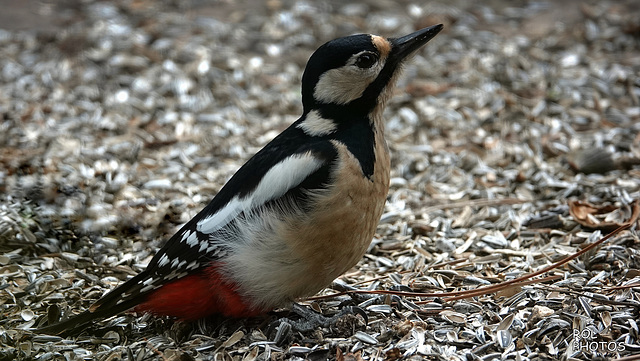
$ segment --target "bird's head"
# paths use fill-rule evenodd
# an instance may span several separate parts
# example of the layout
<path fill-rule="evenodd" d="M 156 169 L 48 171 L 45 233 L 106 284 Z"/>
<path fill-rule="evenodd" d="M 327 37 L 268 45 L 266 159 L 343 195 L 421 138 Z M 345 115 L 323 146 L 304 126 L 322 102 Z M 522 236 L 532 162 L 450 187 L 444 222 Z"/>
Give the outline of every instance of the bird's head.
<path fill-rule="evenodd" d="M 316 50 L 309 60 L 302 78 L 302 99 L 305 113 L 314 110 L 338 114 L 369 114 L 377 105 L 384 104 L 389 95 L 402 64 L 407 58 L 441 31 L 443 27 L 441 24 L 422 29 L 399 38 L 384 38 L 376 35 L 366 34 L 353 35 L 329 41 Z"/>

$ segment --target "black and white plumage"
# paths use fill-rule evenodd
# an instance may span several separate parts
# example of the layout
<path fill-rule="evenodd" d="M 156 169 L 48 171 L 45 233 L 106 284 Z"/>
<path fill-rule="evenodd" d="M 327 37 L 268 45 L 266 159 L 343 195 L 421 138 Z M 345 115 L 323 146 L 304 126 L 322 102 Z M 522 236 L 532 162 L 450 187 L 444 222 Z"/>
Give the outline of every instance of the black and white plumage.
<path fill-rule="evenodd" d="M 176 233 L 153 258 L 145 270 L 98 300 L 86 311 L 68 320 L 43 328 L 45 332 L 58 333 L 78 327 L 96 318 L 110 316 L 134 307 L 140 311 L 192 320 L 216 313 L 237 317 L 256 315 L 305 296 L 313 295 L 359 261 L 371 240 L 382 213 L 389 186 L 389 154 L 384 138 L 382 113 L 386 101 L 390 96 L 402 62 L 441 30 L 443 25 L 435 25 L 400 38 L 386 39 L 375 35 L 363 34 L 336 39 L 321 46 L 310 58 L 302 79 L 303 115 L 244 164 L 206 207 Z"/>

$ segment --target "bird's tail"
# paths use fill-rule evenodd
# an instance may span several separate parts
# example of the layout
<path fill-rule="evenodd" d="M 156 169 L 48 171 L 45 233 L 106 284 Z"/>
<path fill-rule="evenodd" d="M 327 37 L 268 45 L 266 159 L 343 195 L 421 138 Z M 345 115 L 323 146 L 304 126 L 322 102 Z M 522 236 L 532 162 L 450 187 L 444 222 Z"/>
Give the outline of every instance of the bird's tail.
<path fill-rule="evenodd" d="M 147 294 L 142 292 L 138 292 L 141 286 L 139 280 L 146 277 L 146 272 L 142 272 L 126 282 L 117 287 L 98 300 L 85 311 L 60 322 L 43 327 L 35 330 L 35 332 L 58 335 L 63 334 L 75 334 L 82 331 L 84 326 L 94 320 L 104 318 L 110 317 L 136 306 L 146 298 Z"/>
<path fill-rule="evenodd" d="M 144 280 L 148 279 L 148 271 L 144 271 L 108 293 L 91 305 L 88 310 L 57 323 L 40 328 L 34 331 L 49 334 L 75 334 L 81 332 L 84 326 L 94 320 L 110 317 L 134 307 L 136 311 L 147 312 L 157 315 L 170 316 L 185 320 L 191 320 L 205 317 L 215 312 L 223 312 L 224 310 L 218 310 L 218 296 L 212 293 L 206 278 L 200 273 L 192 274 L 165 284 L 155 290 L 149 289 L 145 290 Z M 229 290 L 232 296 L 236 294 Z"/>
<path fill-rule="evenodd" d="M 104 318 L 110 317 L 134 307 L 140 301 L 134 300 L 130 300 L 128 303 L 126 301 L 112 307 L 99 307 L 94 310 L 90 309 L 60 322 L 49 325 L 36 329 L 35 332 L 53 335 L 60 335 L 65 334 L 70 335 L 79 333 L 84 330 L 84 326 L 94 320 Z"/>

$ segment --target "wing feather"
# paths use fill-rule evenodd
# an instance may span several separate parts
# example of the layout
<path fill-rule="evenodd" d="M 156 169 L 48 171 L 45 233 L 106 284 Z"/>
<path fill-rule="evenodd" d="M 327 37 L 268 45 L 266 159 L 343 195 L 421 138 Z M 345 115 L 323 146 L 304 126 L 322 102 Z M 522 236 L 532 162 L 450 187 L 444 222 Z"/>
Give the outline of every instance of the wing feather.
<path fill-rule="evenodd" d="M 236 195 L 230 202 L 216 212 L 205 217 L 198 221 L 197 226 L 197 230 L 202 233 L 211 234 L 224 227 L 239 214 L 246 212 L 259 207 L 269 202 L 281 197 L 292 189 L 298 186 L 307 178 L 315 172 L 325 163 L 324 159 L 318 157 L 310 151 L 303 153 L 294 154 L 282 160 L 269 169 L 262 177 L 253 191 L 245 196 Z"/>
<path fill-rule="evenodd" d="M 232 248 L 227 245 L 235 237 L 229 234 L 233 228 L 225 228 L 239 215 L 256 210 L 268 203 L 278 202 L 281 197 L 294 198 L 296 202 L 305 202 L 304 194 L 323 187 L 329 182 L 330 170 L 337 156 L 335 149 L 329 141 L 305 136 L 300 129 L 291 126 L 255 155 L 238 171 L 203 210 L 174 234 L 153 258 L 145 270 L 110 292 L 95 303 L 79 319 L 83 324 L 92 318 L 89 314 L 105 317 L 115 314 L 109 310 L 121 312 L 124 306 L 128 308 L 145 301 L 147 295 L 171 281 L 202 270 L 216 260 L 224 258 Z"/>

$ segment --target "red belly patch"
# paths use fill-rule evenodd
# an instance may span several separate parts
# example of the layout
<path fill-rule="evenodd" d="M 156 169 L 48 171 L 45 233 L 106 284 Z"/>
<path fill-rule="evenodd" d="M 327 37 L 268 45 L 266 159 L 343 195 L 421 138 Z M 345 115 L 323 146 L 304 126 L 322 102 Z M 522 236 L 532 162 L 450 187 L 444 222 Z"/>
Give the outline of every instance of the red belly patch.
<path fill-rule="evenodd" d="M 135 307 L 135 311 L 151 313 L 155 315 L 159 315 L 176 317 L 182 320 L 195 320 L 217 314 L 239 318 L 256 316 L 266 311 L 252 307 L 249 300 L 243 300 L 242 296 L 238 293 L 236 287 L 229 283 L 225 282 L 215 266 L 211 266 L 205 270 L 173 281 L 164 285 L 150 294 L 146 301 Z"/>

